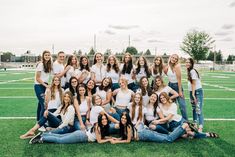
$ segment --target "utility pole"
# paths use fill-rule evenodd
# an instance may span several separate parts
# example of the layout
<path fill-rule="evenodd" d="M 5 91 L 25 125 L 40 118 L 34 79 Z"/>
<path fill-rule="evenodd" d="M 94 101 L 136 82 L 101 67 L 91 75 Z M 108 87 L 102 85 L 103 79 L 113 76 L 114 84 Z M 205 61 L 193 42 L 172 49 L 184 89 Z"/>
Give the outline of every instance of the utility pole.
<path fill-rule="evenodd" d="M 52 54 L 54 54 L 54 43 L 52 46 Z"/>
<path fill-rule="evenodd" d="M 155 47 L 155 57 L 157 54 L 157 47 Z"/>
<path fill-rule="evenodd" d="M 213 72 L 215 70 L 216 58 L 216 46 L 214 46 L 214 57 L 213 68 Z"/>
<path fill-rule="evenodd" d="M 130 36 L 129 34 L 128 43 L 128 47 L 130 47 Z"/>
<path fill-rule="evenodd" d="M 94 50 L 96 53 L 96 34 L 94 34 Z"/>

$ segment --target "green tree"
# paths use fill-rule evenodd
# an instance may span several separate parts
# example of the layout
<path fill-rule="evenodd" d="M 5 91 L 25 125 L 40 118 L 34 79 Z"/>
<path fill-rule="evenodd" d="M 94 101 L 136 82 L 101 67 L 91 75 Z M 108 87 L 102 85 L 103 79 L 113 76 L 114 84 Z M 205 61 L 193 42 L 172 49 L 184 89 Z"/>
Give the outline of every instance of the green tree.
<path fill-rule="evenodd" d="M 10 52 L 0 52 L 1 53 L 3 54 L 0 54 L 2 56 L 0 57 L 2 62 L 10 62 L 11 61 L 11 57 L 14 56 L 16 55 L 14 55 Z"/>
<path fill-rule="evenodd" d="M 207 54 L 212 48 L 211 44 L 212 45 L 215 42 L 210 35 L 203 31 L 200 31 L 194 30 L 192 31 L 187 33 L 183 40 L 181 47 L 180 45 L 181 50 L 188 54 L 194 59 L 198 62 L 198 60 L 202 60 L 206 59 Z"/>
<path fill-rule="evenodd" d="M 151 53 L 149 49 L 147 49 L 147 51 L 143 54 L 146 55 L 151 55 Z"/>
<path fill-rule="evenodd" d="M 90 50 L 91 51 L 87 54 L 90 55 L 94 55 L 95 53 L 94 48 L 93 50 L 93 46 Z"/>
<path fill-rule="evenodd" d="M 219 62 L 223 61 L 223 57 L 220 49 L 217 53 L 217 51 L 212 52 L 214 51 L 210 51 L 208 56 L 207 59 L 208 60 L 214 61 L 214 53 L 216 56 L 216 61 L 220 61 Z"/>
<path fill-rule="evenodd" d="M 105 55 L 109 56 L 109 54 L 110 56 L 112 52 L 111 49 L 107 49 L 104 54 Z"/>
<path fill-rule="evenodd" d="M 131 46 L 132 47 L 127 47 L 126 52 L 128 52 L 133 55 L 139 54 L 138 53 L 138 52 L 136 48 Z"/>
<path fill-rule="evenodd" d="M 228 63 L 229 62 L 235 61 L 235 56 L 233 55 L 229 55 L 227 59 Z"/>

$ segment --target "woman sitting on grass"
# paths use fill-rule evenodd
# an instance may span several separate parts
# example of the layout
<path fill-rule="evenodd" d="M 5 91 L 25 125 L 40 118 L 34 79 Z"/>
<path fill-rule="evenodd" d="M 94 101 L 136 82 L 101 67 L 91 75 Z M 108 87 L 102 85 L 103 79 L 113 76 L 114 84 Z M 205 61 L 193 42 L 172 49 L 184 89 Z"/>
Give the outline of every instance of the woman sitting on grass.
<path fill-rule="evenodd" d="M 75 112 L 73 104 L 73 98 L 71 92 L 65 92 L 64 96 L 63 97 L 63 102 L 61 106 L 53 113 L 48 112 L 47 109 L 44 113 L 44 115 L 37 123 L 37 124 L 26 133 L 20 136 L 21 139 L 25 139 L 30 138 L 35 135 L 35 132 L 48 121 L 50 124 L 50 126 L 58 129 L 53 130 L 54 133 L 60 133 L 60 134 L 69 132 L 69 131 L 73 125 L 74 123 L 74 118 Z M 60 116 L 61 118 L 57 117 Z"/>
<path fill-rule="evenodd" d="M 94 126 L 87 131 L 83 130 L 78 130 L 74 132 L 60 135 L 58 134 L 51 133 L 47 133 L 39 134 L 32 138 L 29 143 L 31 144 L 40 143 L 52 143 L 67 144 L 76 143 L 93 142 L 97 141 L 99 143 L 105 143 L 110 141 L 111 139 L 111 137 L 109 137 L 109 120 L 114 120 L 108 118 L 107 114 L 99 114 L 98 118 L 98 122 L 94 124 Z"/>

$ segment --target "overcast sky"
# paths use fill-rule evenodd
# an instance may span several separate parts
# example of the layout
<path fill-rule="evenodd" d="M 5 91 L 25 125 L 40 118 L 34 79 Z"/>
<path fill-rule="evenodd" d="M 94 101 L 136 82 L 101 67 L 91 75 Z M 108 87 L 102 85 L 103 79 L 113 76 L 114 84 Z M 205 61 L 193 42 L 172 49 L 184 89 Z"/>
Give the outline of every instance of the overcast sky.
<path fill-rule="evenodd" d="M 55 53 L 61 50 L 70 53 L 80 49 L 84 52 L 88 52 L 93 45 L 93 38 L 95 33 L 97 40 L 97 50 L 103 52 L 107 49 L 111 49 L 114 52 L 120 52 L 128 46 L 128 36 L 131 35 L 131 46 L 135 46 L 140 51 L 146 51 L 148 48 L 154 55 L 156 50 L 158 55 L 167 52 L 168 54 L 178 52 L 182 55 L 186 55 L 180 51 L 180 45 L 187 32 L 193 29 L 202 30 L 210 34 L 216 41 L 216 50 L 223 50 L 225 57 L 229 54 L 235 54 L 235 0 L 82 0 L 0 0 L 0 51 L 10 51 L 17 55 L 24 53 L 28 50 L 36 54 L 40 54 L 44 49 L 51 50 L 54 43 Z"/>

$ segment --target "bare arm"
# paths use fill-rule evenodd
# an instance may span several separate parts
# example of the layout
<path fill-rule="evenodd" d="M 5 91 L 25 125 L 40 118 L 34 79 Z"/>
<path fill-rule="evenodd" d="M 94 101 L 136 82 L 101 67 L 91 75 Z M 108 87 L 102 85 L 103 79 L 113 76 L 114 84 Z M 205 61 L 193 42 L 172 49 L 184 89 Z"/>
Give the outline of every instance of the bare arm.
<path fill-rule="evenodd" d="M 45 83 L 42 81 L 40 77 L 41 77 L 41 73 L 42 72 L 38 71 L 36 73 L 36 81 L 40 83 L 42 85 L 47 88 L 49 88 L 49 86 Z"/>
<path fill-rule="evenodd" d="M 192 88 L 192 95 L 194 99 L 195 102 L 196 99 L 195 92 L 196 84 L 196 80 L 192 80 L 191 86 Z"/>
<path fill-rule="evenodd" d="M 172 89 L 170 92 L 171 95 L 172 93 L 172 96 L 170 97 L 172 100 L 178 97 L 179 95 L 176 91 Z"/>
<path fill-rule="evenodd" d="M 106 104 L 110 103 L 110 102 L 112 98 L 112 91 L 110 89 L 106 94 L 106 98 L 103 102 L 102 100 L 102 105 L 106 105 Z"/>
<path fill-rule="evenodd" d="M 74 98 L 74 105 L 75 111 L 77 115 L 80 125 L 82 130 L 85 129 L 85 126 L 82 120 L 81 113 L 80 115 L 80 110 L 77 98 Z"/>
<path fill-rule="evenodd" d="M 96 139 L 98 143 L 105 143 L 110 141 L 112 139 L 110 138 L 106 138 L 102 139 L 101 136 L 100 129 L 96 124 L 95 127 L 95 131 Z"/>
<path fill-rule="evenodd" d="M 127 129 L 127 139 L 125 140 L 123 140 L 119 138 L 115 138 L 111 140 L 112 145 L 113 144 L 120 143 L 130 143 L 132 138 L 132 130 L 130 126 L 128 126 Z"/>
<path fill-rule="evenodd" d="M 175 70 L 178 84 L 179 92 L 179 96 L 182 97 L 183 97 L 182 88 L 182 81 L 181 83 L 182 78 L 180 77 L 182 77 L 181 73 L 181 69 L 179 64 L 175 66 Z"/>

